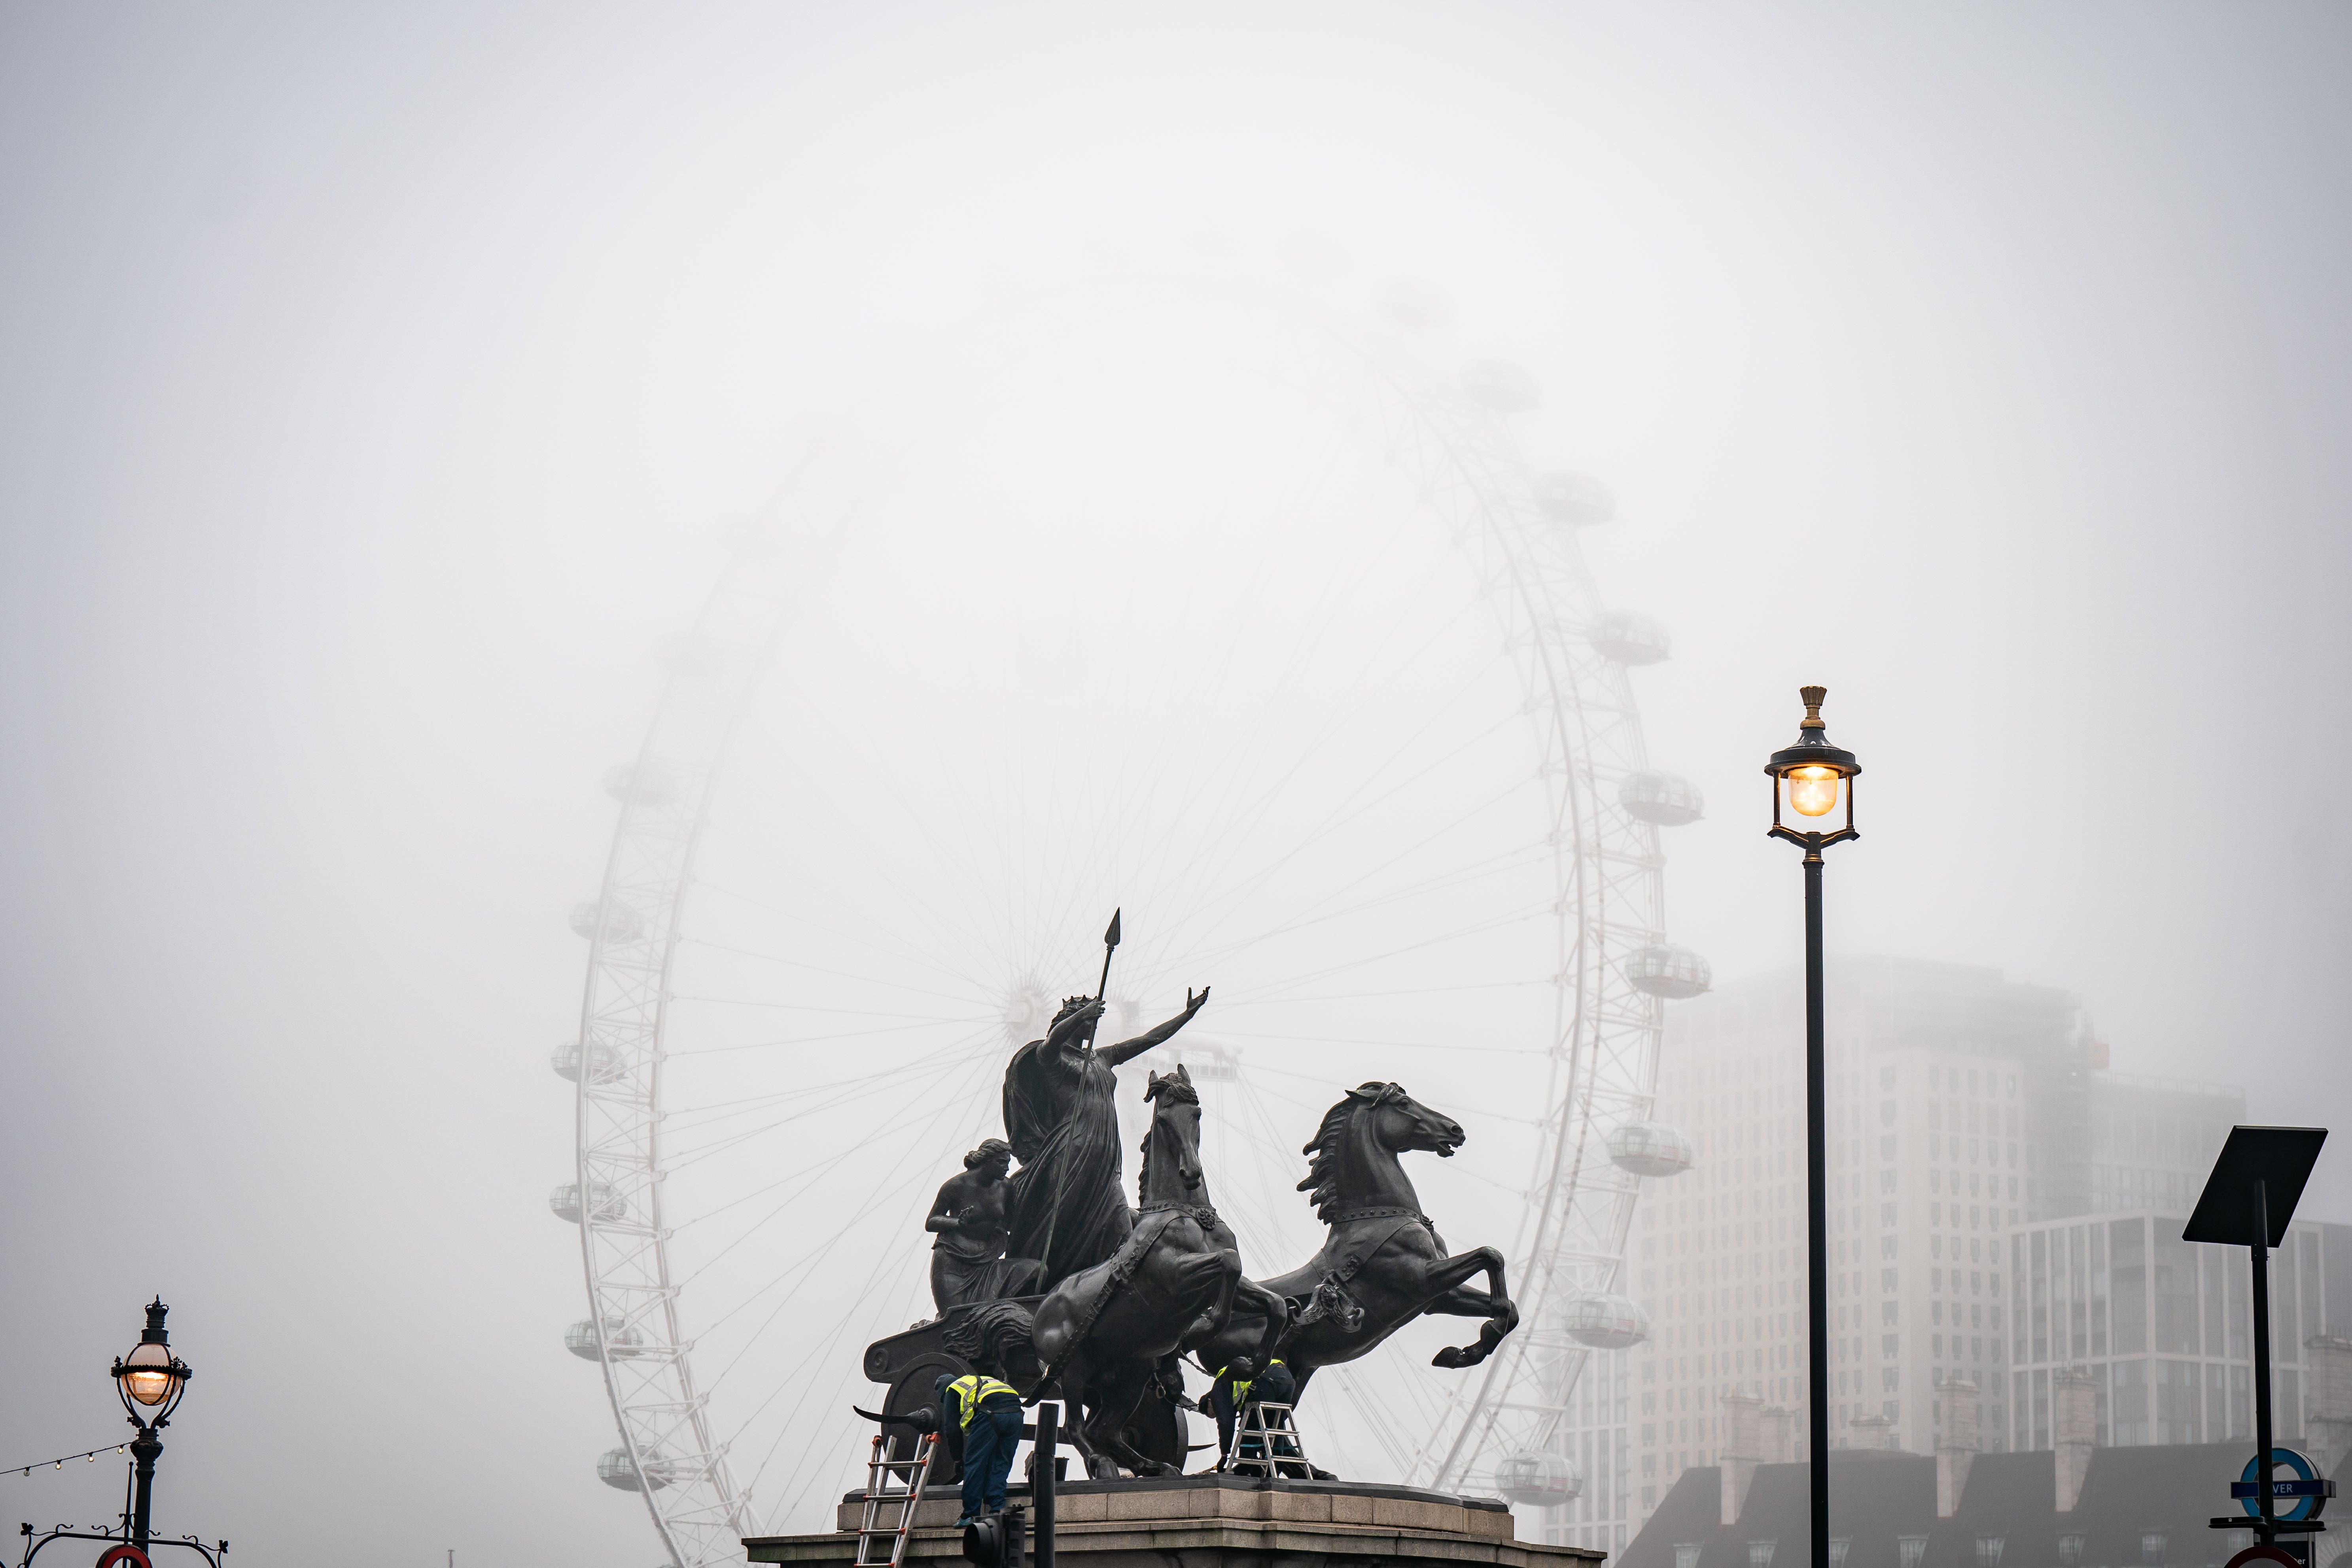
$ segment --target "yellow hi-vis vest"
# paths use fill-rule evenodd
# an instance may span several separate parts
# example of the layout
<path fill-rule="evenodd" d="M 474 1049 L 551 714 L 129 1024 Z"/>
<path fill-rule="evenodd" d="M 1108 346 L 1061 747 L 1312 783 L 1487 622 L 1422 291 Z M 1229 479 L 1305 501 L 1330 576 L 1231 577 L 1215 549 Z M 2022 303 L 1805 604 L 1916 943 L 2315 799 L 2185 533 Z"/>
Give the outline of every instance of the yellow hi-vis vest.
<path fill-rule="evenodd" d="M 1230 1385 L 1232 1401 L 1237 1411 L 1246 1404 L 1248 1392 L 1253 1385 L 1254 1380 L 1234 1380 Z M 1286 1364 L 1278 1358 L 1268 1361 L 1268 1368 Z M 1221 1369 L 1217 1375 L 1221 1382 L 1224 1377 L 1224 1369 Z"/>
<path fill-rule="evenodd" d="M 982 1402 L 998 1393 L 1018 1395 L 1018 1391 L 1008 1384 L 982 1374 L 967 1374 L 949 1384 L 950 1391 L 957 1396 L 961 1411 L 960 1426 L 967 1430 Z"/>

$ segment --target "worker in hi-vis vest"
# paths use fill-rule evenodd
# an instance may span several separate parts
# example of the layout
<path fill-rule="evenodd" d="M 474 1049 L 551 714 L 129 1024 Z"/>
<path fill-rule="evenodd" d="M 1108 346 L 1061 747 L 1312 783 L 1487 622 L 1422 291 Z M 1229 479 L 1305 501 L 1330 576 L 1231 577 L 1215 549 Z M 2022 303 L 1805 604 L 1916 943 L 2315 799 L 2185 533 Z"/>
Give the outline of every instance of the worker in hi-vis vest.
<path fill-rule="evenodd" d="M 983 1512 L 1001 1512 L 1004 1507 L 1007 1480 L 1023 1430 L 1022 1404 L 1017 1389 L 986 1373 L 975 1373 L 952 1379 L 942 1373 L 934 1384 L 940 1403 L 940 1432 L 963 1467 L 961 1526 L 971 1522 Z"/>
<path fill-rule="evenodd" d="M 1293 1374 L 1280 1359 L 1271 1360 L 1261 1373 L 1254 1360 L 1244 1355 L 1214 1374 L 1209 1403 L 1217 1421 L 1219 1432 L 1219 1469 L 1223 1469 L 1233 1450 L 1234 1429 L 1241 1412 L 1249 1404 L 1261 1402 L 1286 1405 L 1295 1403 L 1297 1385 Z M 1255 1438 L 1244 1458 L 1256 1458 Z"/>

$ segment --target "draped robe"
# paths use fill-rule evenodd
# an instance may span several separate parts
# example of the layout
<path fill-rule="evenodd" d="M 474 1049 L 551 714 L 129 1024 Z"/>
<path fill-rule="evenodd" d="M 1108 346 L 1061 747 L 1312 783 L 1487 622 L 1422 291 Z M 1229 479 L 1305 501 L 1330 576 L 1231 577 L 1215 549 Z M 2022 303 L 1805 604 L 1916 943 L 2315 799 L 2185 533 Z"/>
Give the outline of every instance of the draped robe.
<path fill-rule="evenodd" d="M 1016 1051 L 1006 1073 L 1003 1113 L 1009 1141 L 1023 1164 L 1010 1178 L 1007 1257 L 1041 1259 L 1044 1271 L 1031 1289 L 1048 1290 L 1060 1279 L 1110 1258 L 1130 1233 L 1134 1218 L 1123 1194 L 1114 1069 L 1091 1048 L 1079 1044 L 1055 1049 L 1045 1041 L 1034 1041 Z"/>

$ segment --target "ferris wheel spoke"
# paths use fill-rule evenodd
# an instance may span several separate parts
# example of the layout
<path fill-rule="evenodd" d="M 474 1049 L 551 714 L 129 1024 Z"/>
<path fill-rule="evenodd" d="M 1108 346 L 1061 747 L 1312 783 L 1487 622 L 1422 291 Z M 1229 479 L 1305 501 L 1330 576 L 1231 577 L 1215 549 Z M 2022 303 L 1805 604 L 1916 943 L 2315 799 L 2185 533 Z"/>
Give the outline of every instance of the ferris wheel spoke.
<path fill-rule="evenodd" d="M 1294 927 L 1315 923 L 1329 916 L 1358 912 L 1400 899 L 1457 887 L 1489 875 L 1529 868 L 1549 859 L 1549 846 L 1540 843 L 1515 846 L 1480 861 L 1436 874 L 1417 884 L 1391 890 L 1327 913 L 1324 908 L 1334 899 L 1345 896 L 1394 866 L 1476 820 L 1526 789 L 1524 780 L 1507 786 L 1418 840 L 1411 843 L 1292 917 Z M 1364 811 L 1384 803 L 1386 796 L 1365 804 Z M 1417 780 L 1400 783 L 1399 790 Z"/>
<path fill-rule="evenodd" d="M 759 1343 L 759 1337 L 806 1286 L 823 1279 L 822 1267 L 839 1245 L 860 1229 L 871 1215 L 885 1205 L 901 1199 L 922 1185 L 929 1173 L 916 1169 L 901 1181 L 887 1188 L 877 1189 L 832 1235 L 812 1250 L 795 1253 L 794 1259 L 727 1313 L 711 1321 L 709 1330 L 714 1331 L 788 1280 L 790 1285 L 760 1324 L 746 1336 L 743 1345 L 709 1382 L 714 1390 Z M 876 1268 L 879 1268 L 892 1255 L 877 1248 Z M 745 1420 L 745 1426 L 759 1414 L 757 1408 Z"/>
<path fill-rule="evenodd" d="M 850 980 L 869 985 L 967 1005 L 978 1000 L 971 993 L 954 994 L 908 984 L 904 980 L 886 978 L 812 963 L 751 949 L 683 935 L 680 944 L 751 958 L 761 962 Z"/>
<path fill-rule="evenodd" d="M 1251 1007 L 1297 1005 L 1323 1005 L 1334 1002 L 1370 1000 L 1505 990 L 1553 987 L 1550 981 L 1517 979 L 1376 991 L 1318 994 L 1307 995 L 1263 996 L 1244 992 L 1238 999 L 1248 1003 Z"/>
<path fill-rule="evenodd" d="M 909 1020 L 924 1025 L 971 1021 L 867 1008 L 844 1007 L 784 1001 L 772 998 L 720 996 L 695 994 L 676 994 L 669 999 L 674 1002 L 840 1016 Z"/>
<path fill-rule="evenodd" d="M 789 781 L 816 795 L 824 827 L 809 830 L 809 837 L 842 851 L 866 871 L 872 884 L 897 893 L 908 911 L 923 918 L 934 956 L 926 961 L 904 950 L 905 922 L 877 919 L 835 890 L 821 888 L 797 870 L 805 856 L 786 856 L 751 841 L 774 868 L 794 884 L 816 893 L 858 923 L 892 940 L 884 950 L 944 971 L 983 991 L 996 963 L 996 954 L 974 944 L 982 927 L 970 919 L 951 920 L 911 887 L 873 843 L 845 837 L 843 830 L 854 819 L 788 751 Z M 887 768 L 874 768 L 858 795 L 866 804 L 887 803 L 900 809 L 899 832 L 921 836 L 929 845 L 925 871 L 961 900 L 967 896 L 961 879 L 967 876 L 961 859 L 940 846 L 926 816 L 907 805 L 902 789 Z M 937 955 L 958 950 L 962 953 L 960 967 Z"/>
<path fill-rule="evenodd" d="M 802 1166 L 799 1171 L 774 1181 L 739 1196 L 735 1196 L 719 1206 L 688 1220 L 680 1220 L 672 1229 L 677 1229 L 681 1232 L 691 1225 L 700 1225 L 739 1206 L 739 1204 L 746 1204 L 756 1196 L 761 1196 L 803 1178 L 816 1178 L 816 1175 L 823 1175 L 849 1158 L 863 1151 L 863 1145 L 858 1145 L 858 1142 L 853 1142 L 850 1146 L 827 1156 L 811 1166 Z M 748 1239 L 759 1229 L 791 1206 L 793 1199 L 785 1199 L 782 1204 L 769 1209 L 761 1217 L 746 1229 L 734 1239 L 719 1250 L 710 1259 L 704 1262 L 702 1269 L 696 1269 L 696 1274 L 701 1274 L 708 1271 L 713 1264 Z M 940 1076 L 938 1079 L 931 1079 L 931 1083 L 921 1093 L 930 1093 L 948 1084 L 948 1080 Z M 967 1073 L 958 1081 L 967 1087 L 972 1074 L 967 1068 Z M 976 1052 L 976 1065 L 985 1062 L 985 1058 L 982 1058 Z M 694 1274 L 689 1274 L 686 1281 L 679 1281 L 679 1284 L 685 1284 L 694 1279 Z M 952 1089 L 947 1091 L 952 1096 Z M 792 1195 L 797 1197 L 797 1192 Z"/>
<path fill-rule="evenodd" d="M 697 1047 L 668 1051 L 667 1055 L 675 1058 L 728 1055 L 746 1051 L 793 1047 L 805 1045 L 823 1044 L 937 1028 L 943 1023 L 966 1022 L 970 1021 L 924 1018 L 908 1023 L 814 1036 L 802 1036 L 719 1047 Z"/>
<path fill-rule="evenodd" d="M 1335 704 L 1317 732 L 1307 737 L 1288 763 L 1250 800 L 1236 797 L 1257 771 L 1237 765 L 1242 756 L 1257 754 L 1273 725 L 1277 700 L 1318 638 L 1309 637 L 1299 641 L 1291 668 L 1263 684 L 1265 697 L 1249 723 L 1243 728 L 1210 775 L 1223 781 L 1217 804 L 1208 814 L 1209 821 L 1223 825 L 1220 831 L 1201 836 L 1201 842 L 1232 845 L 1235 852 L 1247 841 L 1251 826 L 1265 817 L 1306 763 L 1375 697 L 1385 691 L 1410 662 L 1402 659 L 1391 666 L 1379 686 L 1351 707 L 1344 700 Z M 1338 595 L 1329 595 L 1322 631 L 1328 632 L 1341 605 Z M 1403 626 L 1410 615 L 1411 605 L 1400 609 L 1383 640 Z M 1196 879 L 1210 872 L 1206 863 L 1193 861 L 1186 868 Z M 1157 848 L 1168 854 L 1176 825 L 1173 821 Z M 1205 901 L 1181 883 L 1171 892 L 1186 894 L 1190 902 Z"/>
<path fill-rule="evenodd" d="M 687 1168 L 709 1155 L 781 1129 L 897 1089 L 908 1079 L 973 1059 L 978 1053 L 968 1047 L 896 1065 L 860 1079 L 832 1086 L 844 1091 L 816 1104 L 799 1107 L 756 1128 L 738 1131 L 701 1143 L 669 1142 L 666 1168 L 672 1171 Z M 734 1110 L 715 1112 L 683 1127 L 686 1132 L 702 1132 L 740 1116 L 760 1114 L 776 1109 L 770 1096 Z"/>
<path fill-rule="evenodd" d="M 789 1389 L 798 1388 L 801 1395 L 779 1424 L 778 1435 L 751 1479 L 753 1486 L 786 1436 L 795 1429 L 796 1421 L 811 1386 L 803 1380 L 802 1374 L 812 1362 L 829 1356 L 851 1325 L 851 1320 L 845 1319 L 803 1354 L 783 1377 L 776 1380 L 769 1394 L 744 1420 L 744 1429 Z M 893 1259 L 887 1253 L 878 1253 L 856 1295 L 857 1300 L 874 1300 L 877 1284 L 885 1270 L 896 1266 L 903 1268 L 904 1259 Z"/>
<path fill-rule="evenodd" d="M 1231 939 L 1208 955 L 1213 958 L 1244 952 L 1275 939 L 1435 892 L 1449 891 L 1496 876 L 1527 870 L 1549 859 L 1549 849 L 1536 854 L 1513 849 L 1493 858 L 1504 863 L 1442 874 L 1418 884 L 1381 893 L 1339 909 L 1299 915 L 1242 938 Z M 1252 993 L 1252 999 L 1259 999 L 1263 993 Z"/>
<path fill-rule="evenodd" d="M 1422 952 L 1519 925 L 1550 914 L 1549 903 L 1517 910 L 1375 953 L 1300 974 L 1289 981 L 1279 983 L 1260 994 L 1260 999 L 1272 999 L 1301 984 L 1386 963 L 1407 953 Z"/>
<path fill-rule="evenodd" d="M 1259 888 L 1287 861 L 1320 841 L 1332 831 L 1407 787 L 1414 779 L 1399 781 L 1356 812 L 1347 811 L 1361 791 L 1376 780 L 1405 748 L 1402 747 L 1359 782 L 1355 789 L 1333 805 L 1307 834 L 1255 874 L 1212 895 L 1205 888 L 1195 898 L 1204 911 L 1224 909 L 1228 916 L 1240 899 Z M 1276 777 L 1246 809 L 1234 815 L 1231 830 L 1208 842 L 1225 846 L 1224 853 L 1213 860 L 1202 859 L 1187 868 L 1202 883 L 1224 874 L 1248 840 L 1255 826 L 1277 804 L 1302 767 L 1337 731 L 1336 720 Z M 1417 740 L 1466 693 L 1486 679 L 1491 665 L 1474 674 L 1416 731 L 1411 740 Z M 1504 720 L 1412 775 L 1421 778 L 1501 727 Z M 1367 702 L 1385 691 L 1387 681 L 1365 699 Z M 1391 672 L 1391 682 L 1402 670 Z"/>
<path fill-rule="evenodd" d="M 880 941 L 819 921 L 743 891 L 708 883 L 699 883 L 782 919 L 983 991 L 986 984 L 982 977 L 992 965 L 990 954 L 971 952 L 963 931 L 948 931 L 950 944 L 965 949 L 966 968 L 943 962 L 938 953 L 908 949 L 904 943 L 904 924 L 891 924 L 870 916 L 835 893 L 801 874 L 785 858 L 774 854 L 740 832 L 734 839 L 767 860 L 777 877 L 826 901 L 833 909 L 891 940 Z M 887 885 L 892 880 L 869 852 L 841 845 L 875 873 Z M 938 915 L 920 900 L 913 900 L 916 910 L 938 926 Z"/>
<path fill-rule="evenodd" d="M 980 983 L 961 971 L 940 963 L 933 959 L 882 943 L 811 919 L 807 916 L 712 880 L 698 883 L 698 889 L 710 891 L 835 940 L 876 952 L 917 969 L 927 970 L 939 976 L 980 989 Z"/>
<path fill-rule="evenodd" d="M 759 1106 L 866 1085 L 880 1079 L 923 1069 L 944 1060 L 960 1059 L 961 1045 L 946 1047 L 927 1057 L 907 1060 L 894 1060 L 887 1065 L 847 1077 L 810 1084 L 799 1084 L 766 1094 L 680 1106 L 667 1114 L 673 1119 L 708 1110 Z M 759 1043 L 762 1045 L 803 1043 L 789 1041 Z M 677 1055 L 716 1054 L 708 1052 L 677 1053 Z M 860 1035 L 879 1031 L 860 1031 Z"/>
<path fill-rule="evenodd" d="M 1458 758 L 1517 720 L 1516 714 L 1500 718 L 1370 797 L 1361 799 L 1362 792 L 1380 780 L 1412 742 L 1447 714 L 1450 709 L 1487 676 L 1482 669 L 1426 720 L 1421 728 L 1377 767 L 1366 773 L 1350 794 L 1335 802 L 1328 812 L 1274 865 L 1305 851 Z M 1230 910 L 1273 875 L 1270 868 L 1244 881 L 1203 899 L 1204 907 Z M 1423 844 L 1454 829 L 1518 790 L 1517 783 L 1423 840 Z"/>
<path fill-rule="evenodd" d="M 778 1382 L 769 1396 L 759 1408 L 762 1411 L 786 1387 L 800 1383 L 799 1373 L 810 1361 L 819 1354 L 829 1353 L 849 1329 L 853 1320 L 845 1316 L 835 1325 L 833 1331 L 822 1343 L 812 1348 L 791 1375 Z M 754 1473 L 753 1485 L 765 1470 L 783 1439 L 794 1427 L 794 1421 L 806 1396 L 804 1386 L 802 1401 L 797 1402 L 780 1426 L 778 1436 L 771 1445 L 759 1468 Z M 884 1270 L 893 1263 L 895 1255 L 886 1248 L 877 1252 L 865 1287 L 859 1293 L 858 1300 L 872 1299 L 875 1285 Z M 877 1194 L 865 1205 L 838 1235 L 846 1236 L 886 1201 L 884 1194 Z M 898 1184 L 887 1196 L 902 1197 L 908 1190 L 919 1190 L 925 1182 L 926 1173 L 917 1170 L 904 1182 Z M 926 1133 L 937 1131 L 939 1121 L 951 1110 L 956 1101 L 950 1100 L 923 1130 Z M 760 1412 L 756 1409 L 739 1430 L 747 1429 L 751 1420 L 755 1418 Z M 816 1278 L 816 1271 L 813 1268 L 807 1271 L 804 1278 Z M 845 1384 L 848 1379 L 845 1373 L 840 1382 Z M 904 1259 L 897 1259 L 900 1267 L 904 1267 Z M 772 1312 L 769 1321 L 773 1321 Z"/>

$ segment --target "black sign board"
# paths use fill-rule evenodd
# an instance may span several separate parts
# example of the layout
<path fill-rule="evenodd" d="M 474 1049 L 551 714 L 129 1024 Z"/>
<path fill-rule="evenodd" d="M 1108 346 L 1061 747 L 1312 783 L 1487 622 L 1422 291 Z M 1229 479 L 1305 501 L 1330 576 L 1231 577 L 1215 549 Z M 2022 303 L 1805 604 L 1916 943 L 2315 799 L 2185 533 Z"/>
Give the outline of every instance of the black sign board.
<path fill-rule="evenodd" d="M 2181 1236 L 2188 1241 L 2238 1246 L 2276 1247 L 2284 1242 L 2295 1207 L 2327 1132 L 2320 1128 L 2234 1126 L 2231 1130 Z M 2256 1236 L 2254 1194 L 2257 1182 L 2263 1184 L 2268 1236 Z"/>

